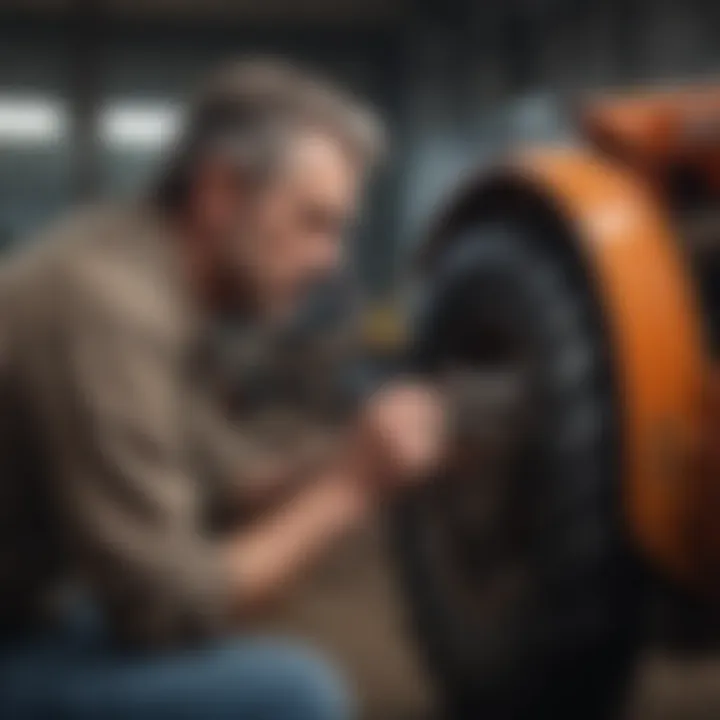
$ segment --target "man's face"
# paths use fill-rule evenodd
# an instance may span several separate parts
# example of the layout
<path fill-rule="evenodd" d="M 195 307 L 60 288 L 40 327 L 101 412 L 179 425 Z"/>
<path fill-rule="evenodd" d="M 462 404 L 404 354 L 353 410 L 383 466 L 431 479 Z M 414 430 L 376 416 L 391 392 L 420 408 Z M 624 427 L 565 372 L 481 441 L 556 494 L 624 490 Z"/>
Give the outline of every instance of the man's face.
<path fill-rule="evenodd" d="M 342 257 L 344 231 L 355 214 L 361 172 L 334 138 L 318 134 L 305 134 L 294 141 L 281 165 L 260 187 L 237 189 L 234 194 L 226 193 L 227 205 L 222 230 L 219 234 L 219 260 L 225 277 L 250 293 L 257 310 L 267 318 L 286 317 L 315 282 L 326 277 L 339 267 Z"/>

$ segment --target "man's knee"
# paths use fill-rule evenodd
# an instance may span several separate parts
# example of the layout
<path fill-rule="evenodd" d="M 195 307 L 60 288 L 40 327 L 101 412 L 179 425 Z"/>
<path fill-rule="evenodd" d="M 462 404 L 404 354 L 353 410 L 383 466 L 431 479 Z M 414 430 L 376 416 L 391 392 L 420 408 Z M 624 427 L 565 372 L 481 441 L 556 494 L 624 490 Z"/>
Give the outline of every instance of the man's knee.
<path fill-rule="evenodd" d="M 353 716 L 350 690 L 338 670 L 318 655 L 307 650 L 292 649 L 281 664 L 278 682 L 281 690 L 287 694 L 289 707 L 294 707 L 296 714 L 288 713 L 287 717 L 297 717 L 297 720 L 349 720 Z"/>
<path fill-rule="evenodd" d="M 243 670 L 249 654 L 253 656 L 253 666 L 251 674 L 255 676 L 258 706 L 262 706 L 264 717 L 276 717 L 280 720 L 350 720 L 355 717 L 353 696 L 342 674 L 319 654 L 307 648 L 284 643 L 262 642 L 249 649 L 245 642 L 238 646 L 234 652 L 231 648 L 228 660 L 232 663 L 234 655 L 238 666 L 237 680 L 241 685 L 249 680 Z"/>

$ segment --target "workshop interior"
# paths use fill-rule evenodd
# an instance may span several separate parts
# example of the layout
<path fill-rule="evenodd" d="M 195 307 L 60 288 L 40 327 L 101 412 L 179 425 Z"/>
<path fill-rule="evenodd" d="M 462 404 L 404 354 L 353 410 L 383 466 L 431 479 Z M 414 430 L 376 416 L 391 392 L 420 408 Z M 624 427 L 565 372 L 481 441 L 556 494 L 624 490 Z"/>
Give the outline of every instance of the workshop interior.
<path fill-rule="evenodd" d="M 363 381 L 375 385 L 401 371 L 417 374 L 464 397 L 456 426 L 463 452 L 442 470 L 443 478 L 399 499 L 373 526 L 339 546 L 265 621 L 273 630 L 317 643 L 351 677 L 369 720 L 582 718 L 592 720 L 710 720 L 720 717 L 720 185 L 720 4 L 710 0 L 205 0 L 0 0 L 0 248 L 8 255 L 76 205 L 131 195 L 149 181 L 182 125 L 187 90 L 202 75 L 228 57 L 277 56 L 319 69 L 375 104 L 389 127 L 388 157 L 372 178 L 348 247 L 350 269 L 362 291 Z"/>

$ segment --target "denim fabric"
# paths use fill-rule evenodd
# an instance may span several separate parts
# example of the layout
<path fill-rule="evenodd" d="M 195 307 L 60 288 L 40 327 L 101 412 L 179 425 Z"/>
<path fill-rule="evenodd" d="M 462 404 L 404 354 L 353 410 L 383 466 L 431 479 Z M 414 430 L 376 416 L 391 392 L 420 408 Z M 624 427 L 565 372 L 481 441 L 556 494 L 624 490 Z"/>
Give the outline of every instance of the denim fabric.
<path fill-rule="evenodd" d="M 189 651 L 165 655 L 131 654 L 114 649 L 98 620 L 85 613 L 62 628 L 33 636 L 0 643 L 0 718 L 6 720 L 199 720 L 348 720 L 354 716 L 346 688 L 334 670 L 310 650 L 279 640 L 249 637 Z"/>

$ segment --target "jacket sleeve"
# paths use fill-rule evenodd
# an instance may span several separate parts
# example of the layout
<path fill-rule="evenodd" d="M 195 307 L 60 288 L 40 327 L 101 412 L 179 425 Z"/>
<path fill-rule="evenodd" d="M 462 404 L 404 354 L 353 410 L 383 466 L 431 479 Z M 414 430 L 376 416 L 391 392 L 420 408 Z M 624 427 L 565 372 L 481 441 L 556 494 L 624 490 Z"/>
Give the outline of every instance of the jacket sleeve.
<path fill-rule="evenodd" d="M 120 640 L 133 645 L 159 647 L 185 643 L 226 632 L 231 620 L 229 570 L 216 543 L 204 532 L 198 481 L 187 468 L 185 431 L 188 403 L 180 348 L 167 326 L 134 309 L 130 298 L 101 292 L 72 305 L 74 311 L 44 334 L 47 347 L 35 347 L 33 383 L 63 531 L 73 563 L 107 616 Z"/>

